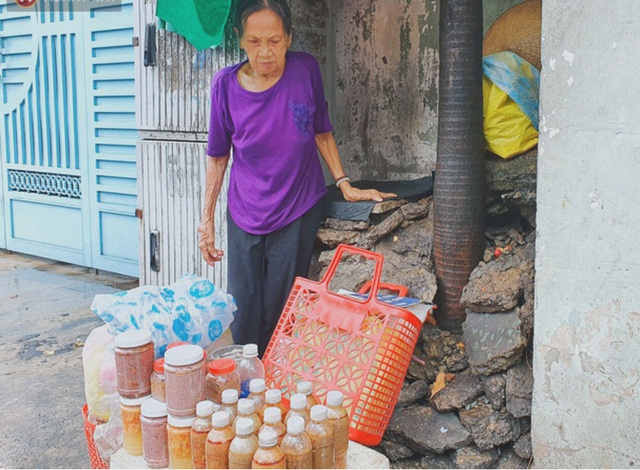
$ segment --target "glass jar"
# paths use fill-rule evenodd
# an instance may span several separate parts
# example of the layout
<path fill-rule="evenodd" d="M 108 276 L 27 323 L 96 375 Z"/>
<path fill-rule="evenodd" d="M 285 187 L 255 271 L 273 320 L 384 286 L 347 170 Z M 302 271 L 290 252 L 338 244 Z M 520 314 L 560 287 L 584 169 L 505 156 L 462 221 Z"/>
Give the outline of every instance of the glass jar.
<path fill-rule="evenodd" d="M 153 372 L 150 379 L 151 385 L 151 394 L 153 398 L 159 401 L 164 403 L 166 400 L 165 386 L 164 365 L 164 358 L 154 360 Z"/>
<path fill-rule="evenodd" d="M 222 402 L 222 394 L 224 390 L 233 389 L 240 392 L 240 377 L 236 369 L 236 362 L 232 359 L 216 359 L 210 362 L 208 368 L 208 373 L 206 379 L 205 394 L 207 399 L 219 404 Z"/>
<path fill-rule="evenodd" d="M 142 434 L 140 418 L 141 416 L 141 406 L 143 402 L 147 400 L 149 396 L 133 399 L 121 398 L 121 402 L 120 406 L 123 432 L 123 448 L 129 455 L 136 456 L 141 456 L 143 452 L 142 441 Z"/>
<path fill-rule="evenodd" d="M 192 417 L 174 417 L 169 414 L 168 419 L 167 432 L 169 452 L 170 467 L 174 469 L 187 469 L 191 468 L 191 427 L 196 418 Z"/>
<path fill-rule="evenodd" d="M 236 435 L 230 425 L 229 413 L 220 411 L 213 414 L 212 419 L 212 428 L 208 435 L 205 448 L 206 454 L 206 467 L 212 469 L 225 469 L 229 467 L 229 449 L 231 442 Z"/>
<path fill-rule="evenodd" d="M 143 402 L 141 406 L 141 413 L 142 447 L 144 460 L 149 468 L 165 468 L 169 466 L 169 454 L 167 434 L 167 414 L 166 405 L 158 400 L 151 398 Z"/>
<path fill-rule="evenodd" d="M 197 404 L 196 411 L 196 418 L 191 427 L 191 450 L 192 468 L 197 469 L 202 469 L 206 468 L 206 455 L 205 450 L 208 433 L 212 428 L 211 417 L 214 412 L 215 404 L 210 401 L 202 401 Z"/>
<path fill-rule="evenodd" d="M 186 417 L 195 415 L 197 403 L 205 399 L 205 388 L 206 366 L 203 349 L 196 345 L 182 345 L 173 348 L 166 352 L 164 369 L 165 373 L 166 401 L 169 416 Z"/>
<path fill-rule="evenodd" d="M 147 330 L 132 330 L 116 335 L 114 342 L 114 347 L 117 378 L 117 391 L 122 398 L 129 399 L 135 399 L 151 395 L 150 377 L 153 371 L 154 349 L 151 332 Z"/>

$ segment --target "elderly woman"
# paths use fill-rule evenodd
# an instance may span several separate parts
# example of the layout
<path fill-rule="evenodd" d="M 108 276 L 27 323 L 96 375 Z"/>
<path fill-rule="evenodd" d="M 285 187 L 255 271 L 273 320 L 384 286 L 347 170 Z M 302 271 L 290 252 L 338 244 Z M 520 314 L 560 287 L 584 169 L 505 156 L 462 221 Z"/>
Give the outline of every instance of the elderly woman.
<path fill-rule="evenodd" d="M 238 310 L 231 328 L 235 342 L 239 344 L 256 343 L 262 355 L 267 346 L 285 303 L 295 277 L 307 275 L 316 233 L 323 217 L 322 201 L 327 191 L 317 151 L 321 154 L 346 201 L 379 200 L 396 195 L 354 188 L 344 173 L 332 131 L 318 62 L 313 56 L 302 52 L 289 52 L 293 34 L 290 10 L 285 0 L 238 0 L 236 15 L 236 29 L 248 60 L 221 70 L 213 78 L 211 90 L 211 109 L 207 165 L 205 205 L 198 230 L 200 235 L 199 247 L 207 263 L 212 264 L 220 260 L 225 254 L 215 246 L 214 211 L 232 149 L 233 157 L 228 198 L 228 290 L 236 299 Z"/>

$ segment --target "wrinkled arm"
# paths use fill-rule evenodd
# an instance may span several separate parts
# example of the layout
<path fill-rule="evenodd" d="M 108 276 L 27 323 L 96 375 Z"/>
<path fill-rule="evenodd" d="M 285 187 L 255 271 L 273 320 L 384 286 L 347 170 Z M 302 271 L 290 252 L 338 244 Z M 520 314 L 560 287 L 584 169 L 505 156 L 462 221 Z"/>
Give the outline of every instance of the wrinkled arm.
<path fill-rule="evenodd" d="M 221 260 L 224 255 L 223 251 L 216 248 L 215 243 L 215 211 L 216 205 L 222 186 L 226 169 L 228 165 L 229 155 L 222 157 L 213 157 L 207 156 L 206 182 L 205 197 L 201 219 L 198 231 L 200 236 L 199 247 L 206 262 L 211 265 Z"/>

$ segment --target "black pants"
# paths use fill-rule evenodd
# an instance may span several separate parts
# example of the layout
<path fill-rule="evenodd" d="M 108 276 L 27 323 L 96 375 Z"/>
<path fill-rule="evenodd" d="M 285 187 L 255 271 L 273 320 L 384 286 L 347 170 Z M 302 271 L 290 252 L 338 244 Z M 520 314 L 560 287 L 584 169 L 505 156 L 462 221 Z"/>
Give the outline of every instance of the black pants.
<path fill-rule="evenodd" d="M 236 225 L 228 213 L 228 290 L 235 298 L 238 308 L 230 328 L 236 344 L 254 343 L 258 345 L 260 357 L 263 355 L 281 314 L 296 276 L 308 276 L 311 257 L 317 231 L 324 216 L 324 204 L 322 199 L 313 208 L 290 224 L 272 233 L 264 235 L 254 235 L 246 232 Z"/>

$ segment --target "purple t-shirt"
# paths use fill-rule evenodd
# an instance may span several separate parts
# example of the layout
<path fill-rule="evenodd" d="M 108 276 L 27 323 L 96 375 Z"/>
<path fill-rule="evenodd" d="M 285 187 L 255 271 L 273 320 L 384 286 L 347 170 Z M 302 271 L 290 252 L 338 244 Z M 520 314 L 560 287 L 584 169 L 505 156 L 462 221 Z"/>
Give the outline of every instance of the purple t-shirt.
<path fill-rule="evenodd" d="M 219 70 L 212 81 L 211 97 L 212 101 L 207 153 L 211 158 L 228 155 L 233 145 L 233 162 L 231 170 L 228 203 L 230 214 L 236 224 L 249 233 L 260 235 L 273 232 L 289 224 L 312 208 L 327 192 L 317 152 L 315 135 L 332 131 L 322 84 L 321 72 L 317 61 L 312 55 L 301 52 L 287 52 L 284 73 L 277 83 L 267 90 L 260 92 L 251 92 L 241 87 L 236 75 L 242 63 Z"/>

